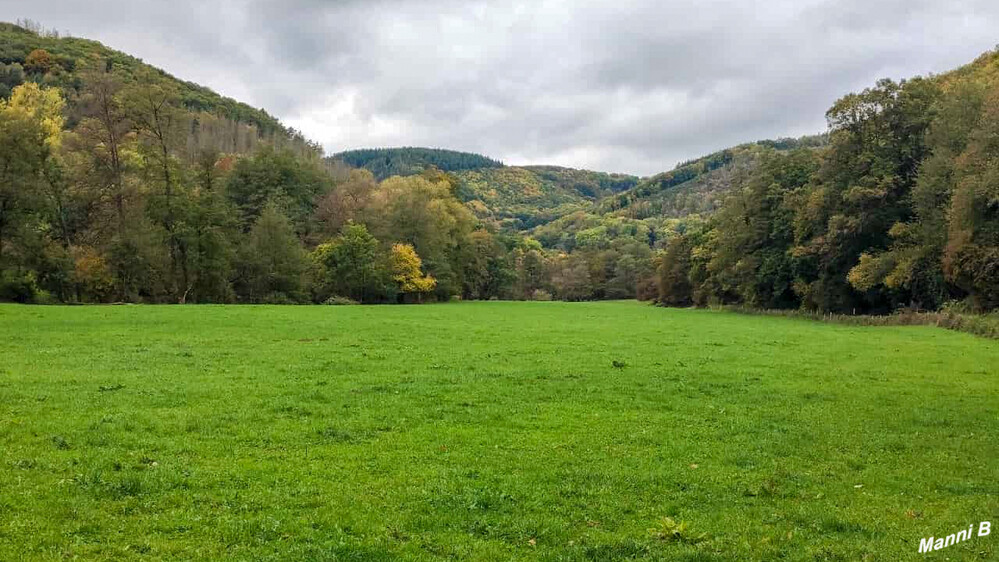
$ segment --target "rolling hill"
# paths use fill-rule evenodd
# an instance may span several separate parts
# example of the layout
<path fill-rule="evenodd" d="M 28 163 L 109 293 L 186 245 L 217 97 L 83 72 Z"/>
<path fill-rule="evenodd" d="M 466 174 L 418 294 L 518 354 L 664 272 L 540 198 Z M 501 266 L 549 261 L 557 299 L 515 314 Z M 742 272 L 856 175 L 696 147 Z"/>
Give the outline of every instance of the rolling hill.
<path fill-rule="evenodd" d="M 285 126 L 276 118 L 263 110 L 221 95 L 206 87 L 179 79 L 160 69 L 145 63 L 140 59 L 106 46 L 97 41 L 74 37 L 60 37 L 38 32 L 10 23 L 0 22 L 0 95 L 8 95 L 11 89 L 27 80 L 60 89 L 70 108 L 68 119 L 70 127 L 77 116 L 73 110 L 79 100 L 86 73 L 114 72 L 125 84 L 138 82 L 170 89 L 178 95 L 183 106 L 205 128 L 219 131 L 219 137 L 228 137 L 230 146 L 218 147 L 226 152 L 244 152 L 253 149 L 257 138 L 310 150 L 317 150 L 301 134 Z"/>
<path fill-rule="evenodd" d="M 715 210 L 738 177 L 753 170 L 762 156 L 768 153 L 788 151 L 800 148 L 818 148 L 828 144 L 828 138 L 825 134 L 804 137 L 757 141 L 729 148 L 680 164 L 672 170 L 643 179 L 631 189 L 601 200 L 594 209 L 595 213 L 641 219 L 656 216 L 677 218 L 692 214 L 705 214 Z"/>
<path fill-rule="evenodd" d="M 500 168 L 484 168 L 460 171 L 454 174 L 458 182 L 458 194 L 480 218 L 495 220 L 505 227 L 517 230 L 528 229 L 551 221 L 570 212 L 588 207 L 600 199 L 630 189 L 641 180 L 636 176 L 598 172 L 553 166 L 508 166 Z"/>

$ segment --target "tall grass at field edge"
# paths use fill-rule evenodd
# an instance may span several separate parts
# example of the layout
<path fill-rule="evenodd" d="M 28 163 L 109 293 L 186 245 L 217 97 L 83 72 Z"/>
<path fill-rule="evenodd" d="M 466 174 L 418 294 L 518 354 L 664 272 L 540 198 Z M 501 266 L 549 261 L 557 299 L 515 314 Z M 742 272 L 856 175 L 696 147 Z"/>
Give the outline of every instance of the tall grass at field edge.
<path fill-rule="evenodd" d="M 851 325 L 878 326 L 935 326 L 993 339 L 999 339 L 999 313 L 981 314 L 966 313 L 949 310 L 933 312 L 905 310 L 885 315 L 858 315 L 822 313 L 799 310 L 762 309 L 733 305 L 727 305 L 713 308 L 744 314 L 804 318 L 818 321 Z"/>

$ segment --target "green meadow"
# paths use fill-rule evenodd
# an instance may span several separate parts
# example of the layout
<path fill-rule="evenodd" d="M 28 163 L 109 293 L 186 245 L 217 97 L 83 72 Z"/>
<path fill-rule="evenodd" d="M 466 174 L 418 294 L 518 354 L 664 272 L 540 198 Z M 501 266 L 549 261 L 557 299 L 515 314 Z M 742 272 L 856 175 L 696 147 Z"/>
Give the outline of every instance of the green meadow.
<path fill-rule="evenodd" d="M 0 306 L 0 560 L 738 560 L 985 560 L 999 556 L 999 530 L 925 556 L 917 553 L 919 538 L 950 534 L 987 519 L 999 526 L 999 342 L 932 327 L 860 327 L 704 310 L 661 309 L 634 302 L 556 303 L 477 302 L 418 306 Z"/>

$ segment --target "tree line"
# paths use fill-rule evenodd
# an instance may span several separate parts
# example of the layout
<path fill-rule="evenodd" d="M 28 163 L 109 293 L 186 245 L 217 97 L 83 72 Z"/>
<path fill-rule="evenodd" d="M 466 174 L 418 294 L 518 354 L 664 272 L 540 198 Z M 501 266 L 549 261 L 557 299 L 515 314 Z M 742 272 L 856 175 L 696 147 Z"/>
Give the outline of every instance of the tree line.
<path fill-rule="evenodd" d="M 900 81 L 887 80 L 838 100 L 828 112 L 829 132 L 823 136 L 745 144 L 678 166 L 674 171 L 643 180 L 552 168 L 513 169 L 475 155 L 424 149 L 355 151 L 355 155 L 379 173 L 323 156 L 320 148 L 278 124 L 259 125 L 270 116 L 228 100 L 192 103 L 191 93 L 201 90 L 127 58 L 76 57 L 13 45 L 0 68 L 0 299 L 27 302 L 237 302 L 256 303 L 423 302 L 455 299 L 648 299 L 667 305 L 741 304 L 754 307 L 866 313 L 908 308 L 935 309 L 957 303 L 982 311 L 999 305 L 999 198 L 996 159 L 999 148 L 998 52 L 987 53 L 973 64 L 941 76 Z M 550 201 L 545 221 L 524 222 L 487 206 L 519 212 L 536 201 Z M 389 175 L 391 166 L 416 164 L 403 175 Z M 454 175 L 433 163 L 459 170 Z"/>
<path fill-rule="evenodd" d="M 323 158 L 311 145 L 261 134 L 254 126 L 186 108 L 180 90 L 154 80 L 126 80 L 113 67 L 99 66 L 79 72 L 77 86 L 67 97 L 61 89 L 30 78 L 12 88 L 0 107 L 0 299 L 23 302 L 280 303 L 337 302 L 417 302 L 453 299 L 579 299 L 635 296 L 636 276 L 641 267 L 607 246 L 573 254 L 543 249 L 537 240 L 478 219 L 458 197 L 456 178 L 431 166 L 418 175 L 390 177 L 380 181 L 367 169 L 354 169 Z M 651 247 L 636 250 L 650 277 Z"/>

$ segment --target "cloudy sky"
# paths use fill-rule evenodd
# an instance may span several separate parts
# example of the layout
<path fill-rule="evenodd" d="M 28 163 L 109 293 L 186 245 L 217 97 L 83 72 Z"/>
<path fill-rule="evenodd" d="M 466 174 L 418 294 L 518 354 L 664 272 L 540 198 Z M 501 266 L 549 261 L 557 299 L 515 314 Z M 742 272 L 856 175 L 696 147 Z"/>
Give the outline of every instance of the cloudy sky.
<path fill-rule="evenodd" d="M 652 0 L 497 2 L 461 0 L 291 0 L 274 1 L 132 0 L 0 0 L 0 20 L 29 18 L 72 35 L 96 39 L 182 77 L 267 110 L 325 146 L 327 152 L 371 146 L 433 146 L 484 153 L 510 164 L 545 163 L 646 175 L 670 168 L 678 162 L 745 141 L 814 133 L 825 129 L 824 112 L 837 97 L 884 77 L 897 78 L 944 71 L 967 62 L 999 43 L 999 0 Z"/>

